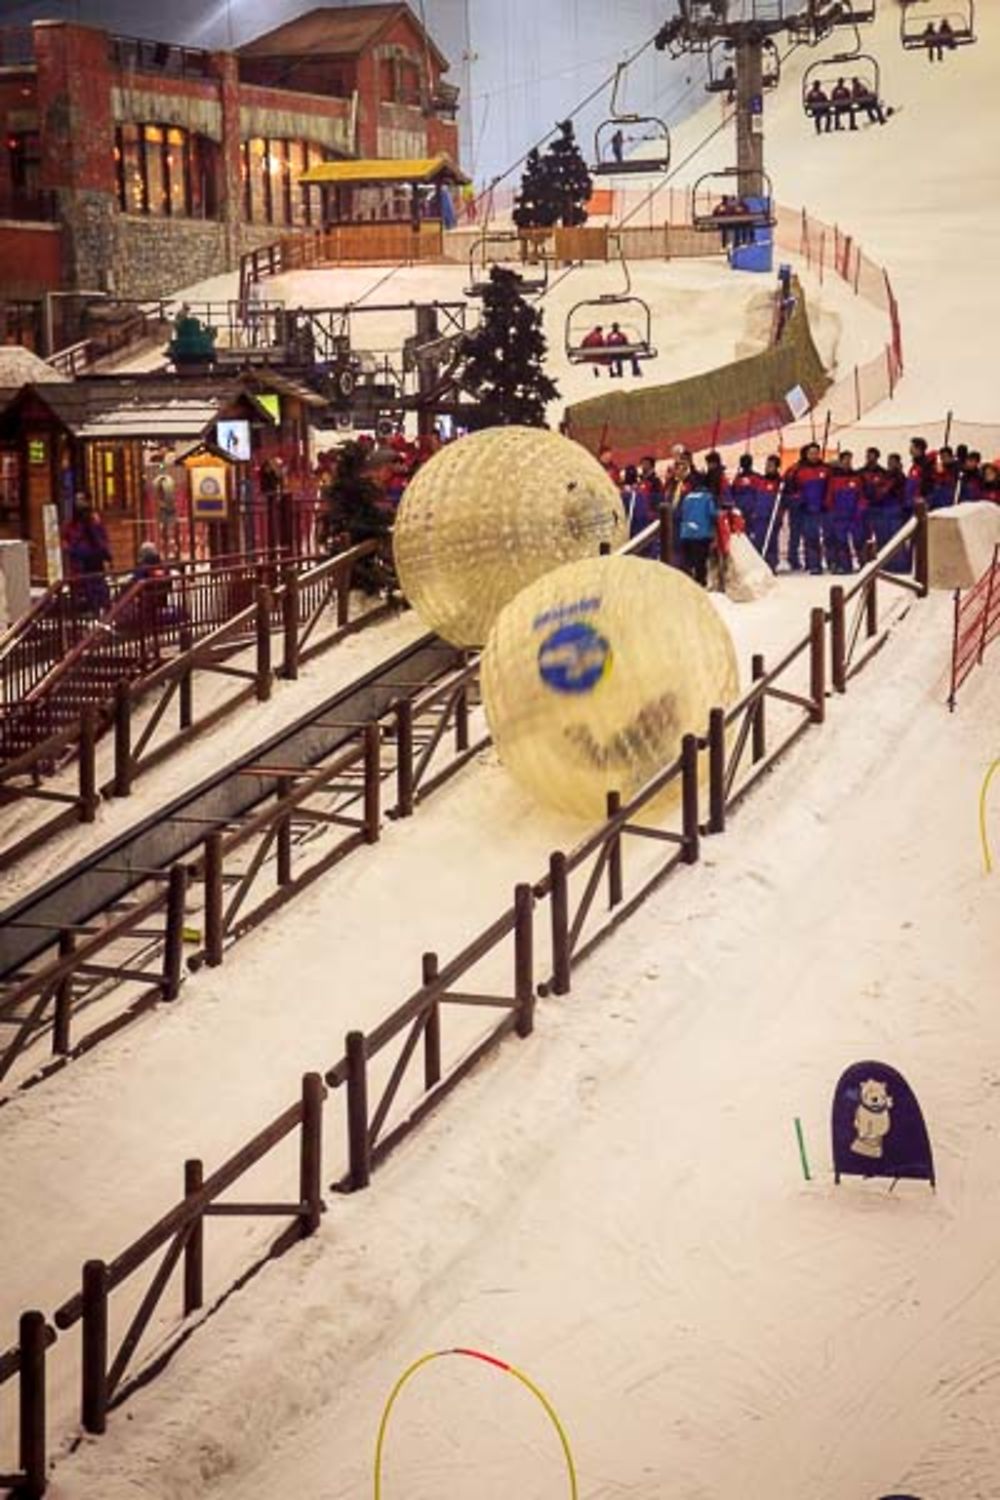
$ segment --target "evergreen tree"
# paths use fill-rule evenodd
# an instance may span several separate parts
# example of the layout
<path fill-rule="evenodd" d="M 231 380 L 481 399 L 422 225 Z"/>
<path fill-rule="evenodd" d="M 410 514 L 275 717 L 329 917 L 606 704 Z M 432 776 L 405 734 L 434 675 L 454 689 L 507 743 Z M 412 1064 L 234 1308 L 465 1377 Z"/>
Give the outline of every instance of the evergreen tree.
<path fill-rule="evenodd" d="M 546 228 L 553 226 L 559 218 L 559 205 L 553 193 L 550 170 L 547 160 L 541 157 L 537 148 L 533 148 L 528 155 L 512 215 L 514 223 L 519 229 Z"/>
<path fill-rule="evenodd" d="M 559 135 L 549 146 L 541 164 L 548 171 L 548 184 L 558 220 L 566 227 L 582 225 L 587 221 L 586 204 L 592 193 L 592 180 L 576 140 L 572 122 L 567 119 L 558 125 Z"/>
<path fill-rule="evenodd" d="M 470 413 L 469 426 L 476 429 L 496 425 L 545 426 L 545 404 L 560 397 L 556 383 L 545 373 L 544 361 L 547 345 L 542 328 L 542 314 L 521 295 L 521 276 L 506 267 L 494 266 L 491 271 L 490 284 L 483 296 L 483 316 L 477 331 L 466 340 L 464 364 L 459 384 L 476 399 L 476 409 Z"/>

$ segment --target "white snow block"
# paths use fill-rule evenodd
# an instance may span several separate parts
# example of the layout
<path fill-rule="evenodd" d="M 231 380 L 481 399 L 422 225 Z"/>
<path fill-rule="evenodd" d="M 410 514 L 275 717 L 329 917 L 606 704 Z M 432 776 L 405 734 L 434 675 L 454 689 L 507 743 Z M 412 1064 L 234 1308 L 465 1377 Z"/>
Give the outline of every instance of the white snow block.
<path fill-rule="evenodd" d="M 931 512 L 928 519 L 929 581 L 931 587 L 950 590 L 970 588 L 980 579 L 992 562 L 995 547 L 1000 543 L 1000 505 L 989 500 L 961 503 Z"/>
<path fill-rule="evenodd" d="M 775 584 L 774 574 L 745 534 L 735 532 L 730 538 L 730 548 L 724 574 L 726 595 L 736 603 L 749 602 L 762 598 L 772 590 Z"/>

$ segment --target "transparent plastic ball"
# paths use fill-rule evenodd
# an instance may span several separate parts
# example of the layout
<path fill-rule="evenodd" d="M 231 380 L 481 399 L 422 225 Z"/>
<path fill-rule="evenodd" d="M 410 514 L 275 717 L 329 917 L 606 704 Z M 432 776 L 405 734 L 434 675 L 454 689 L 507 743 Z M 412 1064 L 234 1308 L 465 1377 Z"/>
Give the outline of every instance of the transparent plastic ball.
<path fill-rule="evenodd" d="M 402 590 L 424 623 L 454 645 L 481 647 L 499 610 L 524 586 L 561 563 L 598 554 L 604 541 L 613 549 L 627 540 L 627 525 L 619 491 L 597 460 L 577 443 L 549 430 L 512 426 L 486 429 L 446 445 L 418 471 L 404 494 L 394 526 L 393 548 Z"/>
<path fill-rule="evenodd" d="M 612 556 L 567 563 L 526 587 L 499 614 L 490 633 L 482 661 L 482 685 L 488 721 L 503 765 L 541 802 L 561 812 L 596 821 L 605 815 L 607 792 L 614 790 L 626 801 L 678 755 L 683 734 L 705 732 L 711 708 L 734 702 L 740 684 L 731 635 L 703 589 L 677 570 L 649 560 Z"/>

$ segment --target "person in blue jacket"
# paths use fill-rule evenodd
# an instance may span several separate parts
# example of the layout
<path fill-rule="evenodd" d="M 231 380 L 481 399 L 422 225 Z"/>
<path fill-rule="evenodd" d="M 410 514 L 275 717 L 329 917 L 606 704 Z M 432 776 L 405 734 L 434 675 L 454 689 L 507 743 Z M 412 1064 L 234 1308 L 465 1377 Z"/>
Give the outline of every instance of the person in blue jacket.
<path fill-rule="evenodd" d="M 853 454 L 846 450 L 841 452 L 832 470 L 828 488 L 827 511 L 825 533 L 826 553 L 830 571 L 847 575 L 853 571 L 852 543 L 855 549 L 859 567 L 864 561 L 862 517 L 863 513 L 863 479 L 853 468 Z"/>
<path fill-rule="evenodd" d="M 680 500 L 676 513 L 677 534 L 680 550 L 682 567 L 699 584 L 707 587 L 707 569 L 709 555 L 714 538 L 718 507 L 715 499 L 703 476 L 699 476 L 692 487 Z"/>
<path fill-rule="evenodd" d="M 749 538 L 752 544 L 763 557 L 772 571 L 776 571 L 778 564 L 778 537 L 779 527 L 776 520 L 772 521 L 782 488 L 779 455 L 771 455 L 766 459 L 764 475 L 754 474 L 754 486 L 747 500 L 749 510 L 745 511 Z"/>
<path fill-rule="evenodd" d="M 790 520 L 789 565 L 794 571 L 801 566 L 798 552 L 800 539 L 804 546 L 806 567 L 811 574 L 818 575 L 823 572 L 822 538 L 823 518 L 827 508 L 827 497 L 831 470 L 822 458 L 819 445 L 811 442 L 801 449 L 799 460 L 789 469 L 785 477 L 785 498 Z"/>

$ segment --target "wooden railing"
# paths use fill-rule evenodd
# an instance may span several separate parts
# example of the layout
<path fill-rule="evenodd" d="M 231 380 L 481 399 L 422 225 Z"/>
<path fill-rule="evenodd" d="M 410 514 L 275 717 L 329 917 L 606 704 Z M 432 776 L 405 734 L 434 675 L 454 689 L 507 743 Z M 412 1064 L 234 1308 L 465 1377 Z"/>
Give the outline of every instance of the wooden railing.
<path fill-rule="evenodd" d="M 68 684 L 60 701 L 70 720 L 0 766 L 0 805 L 26 799 L 50 802 L 62 810 L 22 839 L 0 849 L 0 868 L 10 867 L 71 822 L 93 822 L 101 791 L 106 796 L 129 796 L 135 780 L 193 737 L 208 730 L 251 698 L 268 700 L 276 673 L 294 681 L 302 663 L 387 614 L 392 601 L 370 606 L 352 617 L 351 581 L 356 567 L 379 549 L 371 540 L 298 573 L 296 564 L 241 564 L 222 575 L 183 576 L 178 593 L 187 613 L 156 594 L 158 579 L 121 601 L 113 612 L 125 617 L 118 635 L 99 627 L 93 651 L 109 652 L 108 660 L 118 665 L 136 663 L 128 653 L 135 648 L 142 656 L 143 670 L 99 678 L 104 687 L 85 702 L 77 678 L 88 658 L 82 641 L 52 673 Z M 199 712 L 196 682 L 203 674 L 226 676 L 237 684 L 236 690 L 218 703 Z M 114 778 L 99 790 L 95 747 L 102 731 L 114 729 Z M 76 791 L 47 787 L 43 778 L 76 754 L 78 771 Z M 40 735 L 41 709 L 32 721 L 35 700 L 29 697 L 23 709 Z M 233 664 L 233 653 L 253 649 L 254 665 Z M 281 660 L 276 668 L 272 659 L 272 637 L 280 631 Z M 165 733 L 171 706 L 177 713 L 177 730 Z M 334 629 L 320 633 L 320 624 L 332 609 Z M 225 604 L 223 623 L 213 627 L 212 620 Z M 140 730 L 134 727 L 140 709 L 146 715 Z M 208 631 L 195 640 L 195 626 Z"/>
<path fill-rule="evenodd" d="M 808 633 L 770 671 L 755 657 L 752 686 L 734 706 L 712 710 L 704 735 L 686 734 L 679 756 L 625 805 L 612 792 L 606 822 L 571 851 L 552 853 L 547 873 L 535 883 L 518 883 L 511 906 L 443 966 L 434 951 L 423 954 L 421 987 L 375 1029 L 348 1031 L 344 1055 L 327 1070 L 326 1083 L 346 1090 L 343 1170 L 332 1185 L 339 1190 L 366 1189 L 374 1171 L 475 1065 L 513 1031 L 524 1040 L 533 1034 L 535 997 L 570 991 L 574 969 L 676 869 L 699 862 L 702 837 L 722 835 L 729 813 L 811 727 L 824 723 L 827 688 L 828 637 L 834 691 L 844 691 L 852 673 L 846 605 L 855 600 L 868 646 L 852 662 L 858 671 L 879 649 L 878 586 L 902 586 L 922 598 L 928 591 L 926 510 L 924 506 L 864 568 L 838 605 L 812 609 Z M 112 1262 L 86 1261 L 80 1291 L 58 1308 L 53 1321 L 61 1332 L 83 1323 L 81 1409 L 85 1431 L 103 1433 L 109 1410 L 164 1364 L 183 1335 L 178 1334 L 152 1365 L 126 1381 L 141 1339 L 174 1272 L 184 1256 L 184 1313 L 201 1309 L 202 1224 L 207 1213 L 288 1214 L 294 1221 L 269 1251 L 273 1256 L 319 1226 L 322 1081 L 313 1073 L 303 1080 L 303 1097 L 205 1181 L 198 1161 L 185 1164 L 184 1199 Z M 35 1487 L 24 1492 L 39 1497 L 45 1487 L 44 1341 L 51 1341 L 42 1315 L 21 1319 L 21 1344 L 0 1356 L 0 1384 L 21 1367 L 35 1371 L 21 1386 L 22 1470 L 27 1439 Z M 218 1197 L 294 1129 L 302 1131 L 299 1201 L 294 1203 L 222 1204 Z M 166 1251 L 115 1355 L 109 1359 L 108 1296 L 166 1246 Z M 680 785 L 679 825 L 671 828 L 636 821 L 650 803 Z M 666 859 L 625 864 L 626 838 L 647 848 L 651 837 L 671 847 Z M 550 963 L 540 975 L 536 953 L 536 909 L 548 901 Z M 769 713 L 778 707 L 787 717 L 777 742 L 770 739 Z M 913 549 L 914 578 L 889 570 Z M 471 1031 L 468 1018 L 497 1010 L 502 1018 Z M 466 1023 L 444 1030 L 443 1006 L 465 1015 Z M 595 899 L 603 885 L 607 892 L 607 915 L 598 918 Z M 636 551 L 656 534 L 652 526 L 632 543 Z M 509 982 L 497 979 L 497 965 L 510 961 Z M 573 902 L 569 876 L 578 875 L 582 890 Z M 483 964 L 491 966 L 489 980 L 472 978 Z"/>

